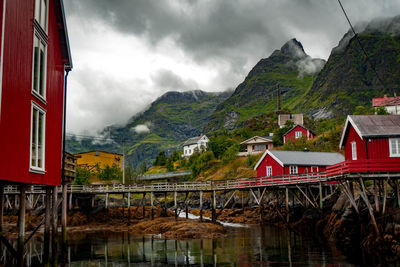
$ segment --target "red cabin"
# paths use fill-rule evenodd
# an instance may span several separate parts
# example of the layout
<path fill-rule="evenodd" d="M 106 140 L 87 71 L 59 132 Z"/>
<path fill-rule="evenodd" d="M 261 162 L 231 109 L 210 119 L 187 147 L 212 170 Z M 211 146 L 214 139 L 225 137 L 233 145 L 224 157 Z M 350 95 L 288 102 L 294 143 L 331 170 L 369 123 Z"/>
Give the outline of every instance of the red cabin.
<path fill-rule="evenodd" d="M 12 182 L 51 185 L 59 185 L 61 180 L 63 128 L 64 116 L 66 73 L 72 69 L 72 64 L 63 5 L 62 0 L 0 0 L 0 30 L 1 34 L 0 59 L 0 179 Z"/>
<path fill-rule="evenodd" d="M 260 159 L 254 168 L 257 172 L 258 177 L 282 175 L 297 174 L 302 174 L 320 172 L 325 171 L 326 167 L 343 161 L 344 157 L 340 153 L 322 152 L 311 152 L 293 151 L 289 151 L 267 150 Z"/>
<path fill-rule="evenodd" d="M 340 145 L 340 149 L 344 149 L 345 153 L 345 162 L 329 168 L 328 172 L 329 176 L 346 172 L 348 173 L 355 172 L 359 173 L 386 172 L 392 172 L 390 171 L 400 172 L 400 115 L 353 115 L 348 116 L 343 130 Z"/>
<path fill-rule="evenodd" d="M 294 126 L 282 136 L 284 140 L 283 139 L 284 144 L 288 142 L 294 142 L 298 139 L 303 137 L 307 140 L 310 140 L 314 138 L 315 136 L 315 134 L 302 125 L 298 125 L 300 124 Z"/>

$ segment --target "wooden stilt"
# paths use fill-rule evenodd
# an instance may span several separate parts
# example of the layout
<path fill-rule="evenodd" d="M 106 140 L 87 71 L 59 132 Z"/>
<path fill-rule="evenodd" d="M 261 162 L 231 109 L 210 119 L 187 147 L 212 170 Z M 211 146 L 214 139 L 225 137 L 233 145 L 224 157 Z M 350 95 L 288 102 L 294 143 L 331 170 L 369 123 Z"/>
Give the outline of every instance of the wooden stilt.
<path fill-rule="evenodd" d="M 52 198 L 52 233 L 54 236 L 57 232 L 57 222 L 58 214 L 57 197 L 57 186 L 55 186 L 53 187 Z"/>
<path fill-rule="evenodd" d="M 153 208 L 154 202 L 154 194 L 152 191 L 150 194 L 151 209 L 151 218 L 153 221 L 154 217 L 154 212 Z"/>
<path fill-rule="evenodd" d="M 187 220 L 188 218 L 188 206 L 189 198 L 188 200 L 189 192 L 186 192 L 185 201 L 185 216 Z"/>
<path fill-rule="evenodd" d="M 244 203 L 244 191 L 242 191 L 241 198 L 242 211 L 243 215 L 245 210 Z"/>
<path fill-rule="evenodd" d="M 396 185 L 396 189 L 397 201 L 397 207 L 400 208 L 400 196 L 399 181 L 397 180 L 395 181 Z"/>
<path fill-rule="evenodd" d="M 296 186 L 310 204 L 315 208 L 317 208 L 317 207 L 310 199 L 304 191 L 297 185 Z"/>
<path fill-rule="evenodd" d="M 4 213 L 4 184 L 0 183 L 0 235 L 2 234 L 3 230 L 3 225 L 4 217 L 3 219 Z"/>
<path fill-rule="evenodd" d="M 67 189 L 68 185 L 66 184 L 65 183 L 62 187 L 62 232 L 63 240 L 66 241 L 67 225 Z M 94 197 L 93 198 L 94 200 Z"/>
<path fill-rule="evenodd" d="M 381 238 L 381 235 L 376 221 L 375 218 L 373 210 L 367 196 L 365 192 L 366 192 L 364 184 L 362 179 L 360 176 L 359 180 L 360 188 L 360 194 L 365 203 L 366 204 L 370 214 L 371 219 L 373 224 L 378 238 Z"/>
<path fill-rule="evenodd" d="M 384 192 L 383 202 L 382 215 L 386 214 L 385 213 L 387 199 L 387 195 L 388 183 L 389 177 L 388 180 L 383 182 Z"/>
<path fill-rule="evenodd" d="M 345 184 L 340 181 L 339 182 L 340 187 L 341 185 L 342 190 L 348 198 L 351 204 L 355 210 L 358 215 L 359 213 L 359 212 L 357 204 L 355 201 L 354 196 L 355 195 L 351 194 L 351 190 Z"/>
<path fill-rule="evenodd" d="M 179 219 L 178 218 L 178 212 L 177 197 L 177 191 L 174 191 L 174 206 L 175 216 L 175 220 Z"/>
<path fill-rule="evenodd" d="M 132 193 L 128 192 L 127 197 L 127 207 L 129 210 L 131 203 L 131 194 Z"/>
<path fill-rule="evenodd" d="M 23 251 L 24 244 L 25 230 L 25 221 L 26 201 L 26 186 L 24 185 L 20 185 L 20 192 L 19 196 L 20 200 L 19 207 L 18 226 L 18 250 L 19 252 Z"/>
<path fill-rule="evenodd" d="M 69 195 L 69 210 L 73 209 L 72 208 L 72 190 Z"/>
<path fill-rule="evenodd" d="M 203 191 L 200 191 L 200 220 L 202 223 L 203 219 Z"/>
<path fill-rule="evenodd" d="M 378 212 L 379 214 L 380 210 L 380 202 L 378 197 L 377 182 L 378 181 L 374 180 L 374 196 L 375 208 L 376 212 Z"/>
<path fill-rule="evenodd" d="M 50 232 L 51 212 L 51 201 L 52 203 L 51 196 L 51 189 L 48 185 L 46 188 L 45 208 L 45 232 L 44 230 L 45 242 L 47 239 L 47 243 L 48 241 L 50 236 Z"/>
<path fill-rule="evenodd" d="M 289 212 L 289 189 L 287 186 L 285 189 L 285 199 L 286 209 L 287 215 L 286 218 L 287 216 L 286 220 L 288 224 L 289 222 L 289 215 L 290 217 Z"/>
<path fill-rule="evenodd" d="M 216 193 L 214 189 L 212 192 L 212 222 L 215 223 L 216 221 Z"/>
<path fill-rule="evenodd" d="M 109 193 L 106 193 L 105 198 L 105 208 L 108 209 L 109 203 Z"/>
<path fill-rule="evenodd" d="M 322 189 L 322 185 L 320 181 L 319 184 L 319 200 L 320 208 L 322 211 L 323 207 L 323 198 Z"/>

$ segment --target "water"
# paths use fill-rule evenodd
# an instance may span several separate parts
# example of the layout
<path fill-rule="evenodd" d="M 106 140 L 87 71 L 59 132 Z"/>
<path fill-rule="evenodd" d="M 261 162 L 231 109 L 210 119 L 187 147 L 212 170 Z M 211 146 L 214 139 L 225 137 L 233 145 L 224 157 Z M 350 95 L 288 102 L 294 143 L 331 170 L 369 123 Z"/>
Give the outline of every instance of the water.
<path fill-rule="evenodd" d="M 41 238 L 35 238 L 26 246 L 25 259 L 27 266 L 40 266 L 49 261 L 50 265 L 67 266 L 355 266 L 337 250 L 330 247 L 325 242 L 321 242 L 314 238 L 306 238 L 284 230 L 268 226 L 263 227 L 253 226 L 249 227 L 240 227 L 228 228 L 228 234 L 225 238 L 213 239 L 179 241 L 162 239 L 158 236 L 136 236 L 125 233 L 95 232 L 69 234 L 68 243 L 64 248 L 60 244 L 54 245 L 52 252 L 47 253 Z M 9 255 L 4 258 L 6 254 L 4 246 L 1 250 L 2 262 L 9 259 Z"/>

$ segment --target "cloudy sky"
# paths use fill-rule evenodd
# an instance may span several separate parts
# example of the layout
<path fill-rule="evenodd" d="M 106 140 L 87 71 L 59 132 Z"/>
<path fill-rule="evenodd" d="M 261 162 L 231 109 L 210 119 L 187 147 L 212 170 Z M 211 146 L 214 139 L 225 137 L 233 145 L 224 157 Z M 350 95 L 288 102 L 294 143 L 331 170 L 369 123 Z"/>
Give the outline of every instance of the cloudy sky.
<path fill-rule="evenodd" d="M 288 39 L 295 38 L 302 43 L 307 54 L 316 57 L 327 59 L 332 49 L 348 29 L 348 25 L 337 1 L 333 0 L 64 0 L 74 67 L 69 77 L 68 91 L 68 132 L 94 135 L 107 125 L 124 123 L 134 114 L 144 110 L 151 102 L 164 93 L 171 90 L 182 91 L 198 89 L 209 91 L 221 91 L 235 88 L 259 60 L 268 56 L 276 49 L 281 47 Z M 400 0 L 341 0 L 353 23 L 400 14 Z"/>

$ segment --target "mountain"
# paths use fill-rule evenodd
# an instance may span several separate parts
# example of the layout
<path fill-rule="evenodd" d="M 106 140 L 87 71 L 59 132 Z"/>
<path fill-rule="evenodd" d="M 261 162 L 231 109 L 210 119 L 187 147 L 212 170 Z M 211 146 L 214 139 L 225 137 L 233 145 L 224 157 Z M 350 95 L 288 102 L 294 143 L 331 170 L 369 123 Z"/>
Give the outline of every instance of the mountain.
<path fill-rule="evenodd" d="M 383 97 L 385 93 L 392 95 L 395 90 L 399 94 L 400 76 L 400 15 L 393 18 L 376 20 L 359 27 L 359 33 L 357 34 L 362 45 L 368 55 L 369 61 L 367 59 L 357 39 L 351 31 L 347 32 L 340 41 L 337 47 L 333 49 L 327 62 L 315 80 L 310 90 L 298 105 L 297 108 L 301 107 L 316 118 L 322 117 L 345 116 L 350 113 L 351 115 L 357 105 L 370 106 L 373 97 Z"/>
<path fill-rule="evenodd" d="M 280 50 L 276 50 L 267 58 L 261 59 L 249 73 L 243 82 L 237 87 L 232 96 L 219 105 L 211 116 L 210 121 L 205 127 L 204 132 L 210 132 L 221 128 L 232 129 L 241 127 L 246 120 L 254 116 L 275 110 L 277 107 L 277 100 L 278 88 L 280 88 L 283 97 L 282 108 L 294 110 L 296 108 L 300 110 L 299 104 L 310 89 L 315 75 L 321 70 L 325 63 L 323 59 L 314 59 L 307 55 L 304 50 L 302 44 L 295 39 L 291 39 L 282 46 Z"/>
<path fill-rule="evenodd" d="M 96 149 L 99 149 L 121 153 L 122 151 L 122 141 L 125 136 L 126 144 L 125 150 L 127 157 L 127 161 L 129 165 L 135 167 L 143 162 L 150 164 L 155 158 L 159 151 L 163 150 L 174 149 L 189 138 L 201 134 L 202 130 L 215 108 L 219 104 L 230 96 L 233 92 L 211 93 L 197 90 L 186 92 L 167 92 L 152 103 L 149 108 L 142 113 L 135 115 L 123 126 L 110 126 L 103 130 L 101 134 L 102 138 L 85 138 L 81 139 L 75 136 L 70 136 L 67 141 L 67 150 L 74 153 Z"/>

